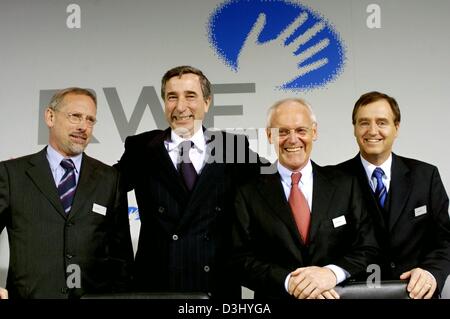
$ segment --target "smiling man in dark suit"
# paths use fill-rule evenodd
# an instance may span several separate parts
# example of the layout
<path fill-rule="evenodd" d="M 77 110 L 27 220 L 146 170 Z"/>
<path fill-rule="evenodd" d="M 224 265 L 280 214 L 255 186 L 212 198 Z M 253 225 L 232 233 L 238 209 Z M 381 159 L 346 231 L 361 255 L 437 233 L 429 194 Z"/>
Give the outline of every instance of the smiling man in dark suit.
<path fill-rule="evenodd" d="M 267 128 L 267 135 L 270 142 L 275 148 L 279 157 L 275 165 L 278 171 L 274 174 L 262 174 L 255 180 L 239 188 L 236 201 L 237 220 L 233 234 L 235 254 L 234 264 L 240 271 L 240 279 L 244 285 L 255 291 L 255 298 L 287 298 L 291 295 L 296 298 L 340 298 L 333 287 L 350 277 L 354 278 L 365 273 L 367 266 L 375 260 L 378 251 L 373 232 L 372 224 L 363 204 L 362 196 L 356 179 L 337 170 L 318 166 L 310 160 L 313 144 L 317 137 L 317 123 L 311 108 L 306 102 L 300 99 L 287 99 L 275 103 L 269 110 Z"/>
<path fill-rule="evenodd" d="M 45 121 L 49 129 L 49 145 L 38 153 L 0 163 L 0 232 L 6 226 L 9 240 L 10 252 L 7 286 L 10 298 L 75 298 L 87 293 L 102 293 L 125 290 L 130 280 L 128 269 L 133 257 L 127 210 L 126 195 L 119 182 L 119 176 L 116 170 L 86 155 L 84 151 L 91 139 L 97 109 L 95 96 L 87 90 L 79 88 L 70 88 L 56 92 L 45 112 Z M 0 295 L 7 297 L 6 291 L 2 290 Z"/>
<path fill-rule="evenodd" d="M 352 116 L 354 132 L 360 151 L 354 158 L 338 165 L 338 167 L 358 177 L 368 206 L 374 221 L 376 235 L 382 249 L 384 258 L 381 268 L 381 279 L 402 279 L 409 280 L 407 288 L 411 298 L 430 298 L 440 292 L 450 271 L 450 237 L 449 200 L 436 167 L 420 161 L 399 156 L 391 152 L 400 127 L 400 110 L 395 99 L 381 92 L 370 92 L 361 96 L 355 104 Z"/>
<path fill-rule="evenodd" d="M 141 225 L 135 264 L 135 289 L 139 291 L 188 293 L 193 292 L 203 292 L 214 298 L 221 297 L 232 298 L 240 296 L 240 285 L 227 267 L 229 261 L 231 241 L 231 219 L 233 208 L 232 200 L 236 186 L 249 175 L 258 172 L 256 165 L 246 165 L 251 161 L 256 162 L 257 155 L 250 152 L 246 137 L 217 131 L 206 130 L 201 124 L 211 104 L 212 95 L 210 82 L 201 70 L 188 66 L 180 66 L 167 71 L 161 81 L 161 96 L 164 101 L 166 118 L 170 127 L 165 130 L 155 130 L 128 137 L 125 142 L 125 151 L 117 165 L 118 169 L 123 172 L 130 190 L 134 188 L 140 215 Z"/>

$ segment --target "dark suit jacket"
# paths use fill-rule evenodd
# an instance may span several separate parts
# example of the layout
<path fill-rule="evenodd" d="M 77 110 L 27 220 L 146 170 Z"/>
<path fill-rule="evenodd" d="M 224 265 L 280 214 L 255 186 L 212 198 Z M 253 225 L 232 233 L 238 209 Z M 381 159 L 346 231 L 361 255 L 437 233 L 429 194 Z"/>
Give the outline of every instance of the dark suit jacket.
<path fill-rule="evenodd" d="M 237 221 L 234 228 L 233 239 L 235 250 L 234 264 L 240 271 L 240 278 L 244 285 L 255 291 L 255 297 L 278 298 L 288 297 L 284 284 L 287 275 L 298 267 L 315 266 L 324 266 L 328 264 L 334 264 L 343 268 L 354 278 L 365 273 L 367 265 L 376 260 L 378 249 L 374 236 L 370 219 L 364 207 L 359 186 L 355 178 L 346 175 L 335 169 L 322 168 L 313 163 L 313 192 L 310 234 L 310 242 L 308 246 L 303 245 L 283 189 L 279 174 L 261 175 L 258 179 L 238 189 L 236 204 Z M 340 216 L 345 216 L 346 224 L 335 228 L 332 220 Z"/>
<path fill-rule="evenodd" d="M 123 288 L 127 280 L 127 264 L 133 259 L 125 193 L 120 189 L 118 174 L 116 170 L 84 154 L 82 161 L 79 180 L 71 212 L 67 216 L 64 212 L 44 149 L 38 153 L 0 163 L 0 232 L 6 225 L 10 248 L 10 259 L 7 282 L 7 287 L 11 298 L 59 298 L 78 297 L 85 293 L 107 292 Z M 72 264 L 79 265 L 81 274 L 81 289 L 68 289 L 66 282 L 76 283 L 74 277 L 67 278 L 76 272 L 70 268 L 67 273 L 67 267 Z M 106 216 L 93 212 L 93 203 L 106 207 Z"/>
<path fill-rule="evenodd" d="M 440 292 L 450 271 L 450 235 L 449 200 L 436 167 L 416 160 L 402 157 L 393 154 L 390 186 L 386 202 L 386 210 L 384 211 L 378 207 L 369 183 L 359 154 L 352 159 L 338 165 L 339 168 L 353 174 L 359 178 L 367 205 L 373 217 L 377 237 L 383 252 L 382 279 L 398 279 L 401 274 L 416 267 L 420 267 L 429 271 L 436 278 Z M 415 209 L 426 206 L 426 213 L 416 217 Z"/>
<path fill-rule="evenodd" d="M 128 180 L 129 189 L 134 189 L 141 219 L 140 233 L 135 262 L 135 288 L 140 291 L 179 292 L 201 292 L 208 293 L 213 297 L 240 297 L 240 286 L 228 269 L 231 241 L 231 219 L 233 208 L 232 204 L 236 186 L 249 175 L 258 173 L 254 166 L 241 163 L 249 160 L 248 140 L 244 137 L 220 132 L 204 132 L 207 139 L 207 152 L 217 160 L 205 165 L 191 194 L 185 187 L 180 175 L 175 168 L 164 145 L 164 141 L 170 137 L 170 128 L 164 131 L 156 130 L 129 137 L 125 140 L 125 151 L 117 166 Z"/>

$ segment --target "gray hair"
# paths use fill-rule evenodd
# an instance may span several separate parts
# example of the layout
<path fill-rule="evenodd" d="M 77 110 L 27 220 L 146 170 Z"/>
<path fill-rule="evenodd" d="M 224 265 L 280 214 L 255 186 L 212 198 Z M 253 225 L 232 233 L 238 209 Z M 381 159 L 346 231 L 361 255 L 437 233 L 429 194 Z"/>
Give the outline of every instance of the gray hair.
<path fill-rule="evenodd" d="M 94 102 L 95 106 L 97 106 L 97 101 L 96 97 L 92 92 L 87 89 L 76 87 L 68 87 L 70 88 L 63 89 L 56 92 L 53 96 L 48 106 L 50 108 L 54 110 L 60 109 L 61 103 L 66 95 L 71 94 L 84 95 L 90 97 Z"/>
<path fill-rule="evenodd" d="M 211 83 L 201 70 L 191 66 L 184 65 L 182 66 L 178 66 L 171 69 L 166 72 L 162 78 L 161 83 L 161 96 L 163 100 L 165 100 L 166 86 L 167 83 L 171 78 L 176 77 L 181 78 L 185 74 L 194 74 L 198 76 L 200 81 L 203 97 L 205 101 L 211 97 L 212 95 Z"/>
<path fill-rule="evenodd" d="M 316 117 L 313 111 L 311 106 L 303 99 L 299 98 L 288 98 L 277 101 L 269 108 L 267 112 L 266 127 L 269 128 L 271 127 L 271 123 L 273 114 L 280 106 L 281 105 L 286 102 L 295 102 L 300 104 L 306 107 L 310 114 L 310 117 L 314 125 L 318 124 L 317 123 Z"/>

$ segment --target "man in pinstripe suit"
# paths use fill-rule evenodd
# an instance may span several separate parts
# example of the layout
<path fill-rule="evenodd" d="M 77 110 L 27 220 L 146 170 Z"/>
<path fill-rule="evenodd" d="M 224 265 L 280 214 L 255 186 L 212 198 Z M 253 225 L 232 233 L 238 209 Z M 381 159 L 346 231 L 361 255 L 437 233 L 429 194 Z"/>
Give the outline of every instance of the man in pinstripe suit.
<path fill-rule="evenodd" d="M 180 66 L 167 71 L 162 80 L 161 95 L 165 104 L 165 112 L 170 128 L 163 130 L 155 130 L 128 137 L 125 142 L 125 151 L 117 166 L 127 180 L 129 188 L 135 190 L 141 221 L 141 227 L 135 263 L 135 288 L 140 291 L 175 292 L 203 292 L 214 298 L 229 297 L 240 297 L 240 285 L 231 270 L 227 267 L 231 246 L 231 223 L 233 208 L 233 199 L 235 186 L 259 171 L 257 165 L 250 165 L 251 156 L 256 163 L 257 155 L 249 151 L 247 138 L 218 131 L 213 132 L 205 129 L 202 125 L 202 121 L 210 106 L 212 97 L 210 82 L 200 70 L 189 66 Z"/>
<path fill-rule="evenodd" d="M 0 163 L 0 231 L 7 227 L 10 249 L 10 259 L 7 282 L 8 291 L 0 290 L 1 297 L 22 298 L 76 298 L 86 293 L 101 293 L 125 289 L 129 278 L 127 269 L 133 258 L 128 219 L 126 199 L 119 182 L 119 175 L 116 170 L 84 154 L 84 150 L 90 141 L 96 118 L 96 97 L 86 89 L 69 88 L 56 93 L 45 113 L 45 121 L 49 129 L 49 145 L 37 153 Z"/>

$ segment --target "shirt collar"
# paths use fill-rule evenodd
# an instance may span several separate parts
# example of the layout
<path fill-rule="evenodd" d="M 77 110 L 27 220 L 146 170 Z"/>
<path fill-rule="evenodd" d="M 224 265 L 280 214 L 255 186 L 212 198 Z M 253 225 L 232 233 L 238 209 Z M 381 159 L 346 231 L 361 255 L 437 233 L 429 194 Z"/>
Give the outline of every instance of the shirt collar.
<path fill-rule="evenodd" d="M 285 167 L 278 161 L 277 162 L 277 168 L 282 180 L 289 185 L 291 184 L 291 176 L 294 172 L 289 169 Z M 301 184 L 305 183 L 303 182 L 309 180 L 312 178 L 313 170 L 310 158 L 306 165 L 300 171 L 302 175 L 300 182 Z"/>
<path fill-rule="evenodd" d="M 58 152 L 50 145 L 48 145 L 47 148 L 47 158 L 49 162 L 51 170 L 54 171 L 60 167 L 61 162 L 65 157 Z M 69 157 L 73 162 L 75 166 L 75 170 L 77 174 L 80 172 L 81 163 L 82 159 L 82 153 L 75 156 Z"/>
<path fill-rule="evenodd" d="M 203 131 L 203 129 L 198 129 L 190 139 L 185 139 L 179 136 L 172 130 L 171 131 L 170 137 L 170 141 L 167 141 L 167 145 L 168 149 L 169 152 L 178 147 L 181 142 L 188 140 L 192 141 L 194 143 L 194 147 L 200 151 L 198 152 L 204 152 L 206 147 L 205 137 Z"/>
<path fill-rule="evenodd" d="M 391 175 L 392 156 L 392 152 L 388 158 L 385 162 L 378 166 L 375 165 L 371 163 L 362 157 L 360 153 L 360 158 L 365 171 L 368 178 L 370 180 L 372 179 L 372 175 L 374 171 L 377 167 L 379 167 L 383 170 L 385 175 L 384 176 L 385 179 L 390 179 Z"/>

